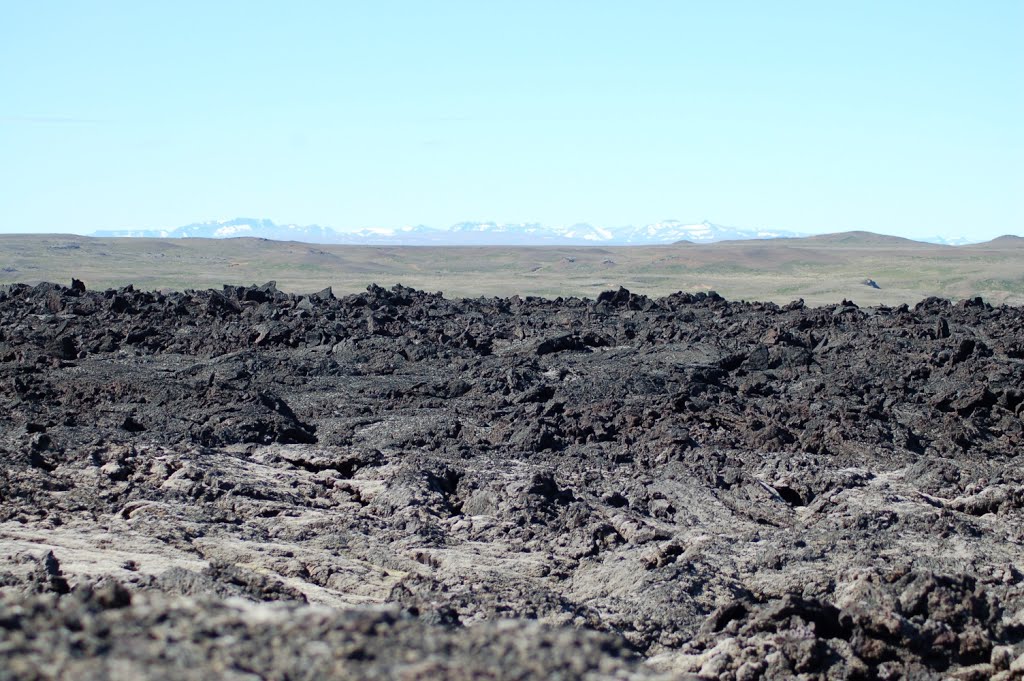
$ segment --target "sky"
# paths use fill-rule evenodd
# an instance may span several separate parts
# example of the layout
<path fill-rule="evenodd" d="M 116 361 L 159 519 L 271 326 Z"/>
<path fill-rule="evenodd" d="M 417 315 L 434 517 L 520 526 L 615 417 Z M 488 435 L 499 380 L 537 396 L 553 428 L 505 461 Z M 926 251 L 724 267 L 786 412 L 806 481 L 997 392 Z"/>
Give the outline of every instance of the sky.
<path fill-rule="evenodd" d="M 1019 0 L 862 2 L 506 1 L 142 2 L 0 0 L 0 232 L 88 232 L 99 229 L 172 227 L 205 220 L 247 216 L 346 229 L 482 221 L 618 226 L 672 219 L 815 233 L 861 229 L 910 237 L 1024 235 L 1024 3 Z"/>

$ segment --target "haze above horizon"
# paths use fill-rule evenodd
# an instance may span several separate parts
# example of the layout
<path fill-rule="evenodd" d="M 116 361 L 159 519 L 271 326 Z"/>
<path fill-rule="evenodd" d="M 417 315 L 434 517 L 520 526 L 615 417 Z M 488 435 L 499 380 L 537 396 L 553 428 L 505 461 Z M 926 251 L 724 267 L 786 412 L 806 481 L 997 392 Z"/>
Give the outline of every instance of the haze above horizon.
<path fill-rule="evenodd" d="M 340 229 L 484 221 L 557 224 L 642 225 L 671 218 L 810 233 L 862 230 L 914 238 L 967 236 L 979 240 L 1024 232 L 1024 2 L 786 3 L 571 2 L 549 3 L 404 2 L 283 4 L 186 1 L 172 4 L 115 2 L 7 3 L 0 28 L 0 232 L 65 232 L 172 227 L 218 217 L 259 214 L 283 223 L 330 225 Z"/>

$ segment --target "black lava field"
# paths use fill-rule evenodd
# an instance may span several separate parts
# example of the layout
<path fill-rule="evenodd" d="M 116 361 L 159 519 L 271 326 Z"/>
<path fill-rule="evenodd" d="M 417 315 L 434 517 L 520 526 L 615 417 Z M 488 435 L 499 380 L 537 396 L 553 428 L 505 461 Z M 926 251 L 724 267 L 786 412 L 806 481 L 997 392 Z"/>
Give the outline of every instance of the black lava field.
<path fill-rule="evenodd" d="M 284 293 L 273 285 L 165 293 L 123 289 L 96 292 L 74 283 L 0 286 L 0 680 L 87 679 L 275 680 L 360 679 L 1024 679 L 1024 308 L 930 298 L 910 307 L 807 306 L 727 301 L 712 292 L 652 299 L 620 289 L 592 299 L 456 298 L 395 286 L 342 297 Z"/>

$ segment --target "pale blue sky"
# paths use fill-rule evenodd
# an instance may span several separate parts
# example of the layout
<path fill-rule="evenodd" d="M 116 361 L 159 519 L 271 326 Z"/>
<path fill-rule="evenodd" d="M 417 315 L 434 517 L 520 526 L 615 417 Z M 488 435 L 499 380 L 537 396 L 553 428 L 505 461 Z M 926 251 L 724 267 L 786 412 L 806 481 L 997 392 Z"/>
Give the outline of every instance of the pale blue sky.
<path fill-rule="evenodd" d="M 101 228 L 164 227 L 242 215 L 345 228 L 423 223 L 440 227 L 464 220 L 625 225 L 676 219 L 813 232 L 864 229 L 907 236 L 1024 234 L 1024 1 L 891 2 L 554 2 L 91 2 L 0 0 L 0 231 L 89 231 Z"/>

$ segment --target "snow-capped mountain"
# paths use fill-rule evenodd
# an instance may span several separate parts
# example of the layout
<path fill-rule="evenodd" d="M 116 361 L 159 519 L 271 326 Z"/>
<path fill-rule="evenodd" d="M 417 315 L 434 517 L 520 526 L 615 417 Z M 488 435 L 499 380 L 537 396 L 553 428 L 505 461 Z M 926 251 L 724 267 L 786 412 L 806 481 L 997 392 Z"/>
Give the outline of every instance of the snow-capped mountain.
<path fill-rule="evenodd" d="M 125 231 L 111 230 L 96 231 L 93 236 L 113 237 L 170 238 L 216 238 L 253 237 L 277 240 L 290 240 L 317 243 L 337 243 L 336 239 L 339 235 L 334 229 L 317 225 L 300 226 L 295 224 L 279 225 L 268 219 L 236 218 L 235 219 L 197 223 L 171 229 L 129 230 Z"/>
<path fill-rule="evenodd" d="M 950 237 L 935 236 L 918 239 L 921 241 L 928 243 L 956 246 L 967 245 L 977 243 L 981 243 L 976 239 L 972 239 L 963 236 L 955 237 Z"/>
<path fill-rule="evenodd" d="M 663 243 L 686 241 L 697 243 L 707 243 L 719 241 L 778 238 L 807 236 L 799 233 L 776 230 L 755 230 L 721 226 L 707 221 L 695 224 L 688 224 L 673 219 L 639 227 L 630 227 L 619 230 L 618 237 L 621 242 L 630 244 Z"/>
<path fill-rule="evenodd" d="M 693 224 L 670 220 L 638 227 L 630 226 L 612 229 L 581 223 L 565 226 L 548 226 L 538 223 L 462 222 L 445 229 L 438 229 L 424 225 L 398 227 L 367 227 L 352 231 L 343 231 L 317 225 L 278 224 L 266 219 L 237 218 L 230 220 L 202 222 L 171 229 L 105 230 L 94 232 L 97 237 L 187 238 L 223 238 L 252 237 L 276 240 L 331 244 L 400 245 L 652 245 L 685 241 L 704 243 L 726 240 L 803 236 L 792 232 L 751 230 L 725 227 L 708 222 Z"/>
<path fill-rule="evenodd" d="M 449 244 L 468 245 L 579 245 L 602 243 L 607 244 L 615 243 L 615 235 L 610 230 L 581 223 L 568 226 L 546 226 L 539 223 L 527 223 L 461 222 L 435 235 L 439 240 Z"/>

